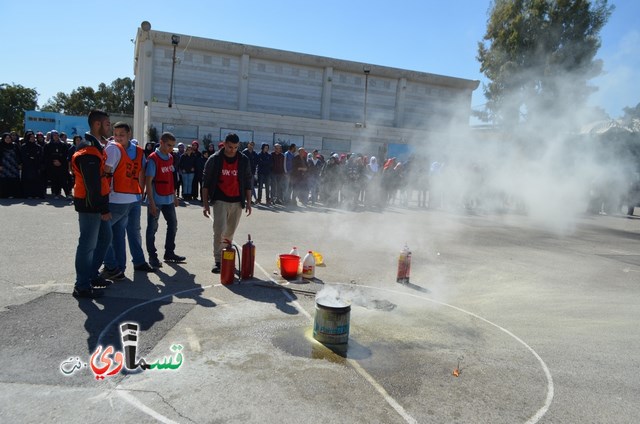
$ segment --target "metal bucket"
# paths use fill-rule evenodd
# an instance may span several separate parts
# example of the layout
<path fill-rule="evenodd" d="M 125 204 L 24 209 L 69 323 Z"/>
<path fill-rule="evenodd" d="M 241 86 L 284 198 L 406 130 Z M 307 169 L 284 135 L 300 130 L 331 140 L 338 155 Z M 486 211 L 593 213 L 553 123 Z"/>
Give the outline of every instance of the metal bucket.
<path fill-rule="evenodd" d="M 347 345 L 349 336 L 350 316 L 351 305 L 338 299 L 328 298 L 320 298 L 316 300 L 316 306 L 313 333 L 313 337 L 319 342 L 328 345 Z"/>

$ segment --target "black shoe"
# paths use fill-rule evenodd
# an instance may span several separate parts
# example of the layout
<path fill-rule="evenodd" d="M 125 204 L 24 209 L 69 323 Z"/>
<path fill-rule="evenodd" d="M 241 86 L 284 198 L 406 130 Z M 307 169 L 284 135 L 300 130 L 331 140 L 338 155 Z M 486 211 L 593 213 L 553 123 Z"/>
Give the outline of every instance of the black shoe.
<path fill-rule="evenodd" d="M 137 271 L 149 272 L 153 272 L 156 270 L 146 262 L 143 263 L 138 265 L 136 265 L 134 266 L 134 270 Z"/>
<path fill-rule="evenodd" d="M 186 261 L 186 257 L 177 255 L 174 253 L 166 253 L 163 258 L 165 262 L 177 263 L 181 263 Z"/>
<path fill-rule="evenodd" d="M 162 267 L 162 263 L 157 259 L 159 258 L 150 258 L 149 261 L 149 265 L 153 268 L 155 269 L 160 268 Z"/>
<path fill-rule="evenodd" d="M 101 277 L 105 279 L 112 279 L 117 280 L 116 276 L 118 276 L 122 273 L 122 280 L 124 277 L 124 275 L 120 269 L 116 267 L 117 268 L 110 269 L 105 266 L 100 273 L 100 277 Z"/>
<path fill-rule="evenodd" d="M 81 290 L 75 289 L 74 290 L 72 294 L 72 295 L 77 298 L 98 298 L 103 296 L 104 292 L 103 291 L 92 288 L 88 289 Z"/>
<path fill-rule="evenodd" d="M 103 278 L 105 277 L 98 276 L 97 278 L 91 281 L 91 285 L 93 289 L 103 289 L 107 288 L 113 284 L 113 281 Z"/>
<path fill-rule="evenodd" d="M 110 280 L 116 281 L 120 281 L 125 279 L 126 277 L 123 271 L 120 271 L 119 273 L 110 277 Z"/>
<path fill-rule="evenodd" d="M 220 263 L 218 262 L 217 261 L 211 271 L 212 273 L 216 274 L 220 274 L 221 270 Z"/>

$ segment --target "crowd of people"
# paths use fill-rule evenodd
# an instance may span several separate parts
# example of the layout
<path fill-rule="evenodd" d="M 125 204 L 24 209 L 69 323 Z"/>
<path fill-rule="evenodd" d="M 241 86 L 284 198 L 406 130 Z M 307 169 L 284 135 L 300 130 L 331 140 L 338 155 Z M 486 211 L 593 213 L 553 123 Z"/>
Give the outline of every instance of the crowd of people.
<path fill-rule="evenodd" d="M 316 149 L 310 152 L 293 144 L 286 146 L 275 144 L 272 153 L 269 143 L 262 143 L 259 150 L 255 149 L 255 142 L 251 141 L 241 151 L 250 160 L 250 169 L 253 176 L 252 193 L 252 204 L 276 205 L 307 204 L 313 205 L 319 203 L 329 207 L 343 206 L 348 208 L 369 207 L 376 208 L 391 204 L 408 205 L 411 190 L 418 190 L 418 207 L 426 207 L 429 177 L 433 172 L 425 160 L 410 160 L 402 163 L 391 157 L 380 164 L 375 156 L 368 157 L 361 154 L 332 152 L 326 157 Z M 74 178 L 70 162 L 78 144 L 85 139 L 77 134 L 70 141 L 65 133 L 52 130 L 46 133 L 27 131 L 21 139 L 15 132 L 3 133 L 0 148 L 0 198 L 45 199 L 48 193 L 55 199 L 64 198 L 72 199 Z M 195 140 L 190 143 L 178 143 L 173 153 L 175 167 L 174 184 L 179 200 L 202 202 L 202 181 L 205 163 L 224 143 L 209 143 L 204 149 L 200 149 L 200 142 Z M 143 150 L 145 158 L 154 152 L 159 143 L 147 142 Z"/>
<path fill-rule="evenodd" d="M 427 207 L 427 198 L 429 171 L 426 160 L 411 159 L 402 163 L 393 158 L 386 159 L 381 165 L 375 156 L 369 157 L 356 153 L 340 154 L 332 151 L 326 158 L 316 149 L 309 152 L 303 147 L 298 148 L 294 143 L 285 147 L 277 143 L 271 153 L 269 143 L 262 143 L 259 152 L 255 152 L 255 143 L 251 141 L 243 152 L 250 160 L 255 183 L 253 197 L 255 204 L 262 204 L 264 192 L 264 205 L 314 205 L 318 203 L 328 207 L 342 206 L 353 209 L 365 207 L 380 208 L 393 204 L 408 205 L 410 190 L 419 190 L 418 206 Z"/>
<path fill-rule="evenodd" d="M 45 135 L 41 132 L 26 131 L 22 139 L 14 132 L 3 133 L 0 145 L 0 198 L 13 198 L 44 199 L 49 186 L 54 198 L 66 197 L 71 198 L 71 190 L 73 183 L 70 161 L 77 145 L 84 139 L 78 135 L 74 135 L 72 140 L 69 140 L 66 133 L 53 130 Z"/>
<path fill-rule="evenodd" d="M 254 141 L 249 141 L 241 151 L 249 159 L 252 182 L 252 204 L 265 206 L 288 205 L 313 205 L 320 204 L 328 207 L 365 208 L 383 208 L 388 205 L 408 206 L 417 192 L 416 205 L 425 208 L 429 207 L 429 180 L 438 178 L 444 164 L 436 162 L 430 164 L 424 157 L 414 156 L 402 163 L 392 156 L 380 163 L 375 156 L 368 157 L 357 153 L 329 153 L 326 158 L 316 148 L 309 152 L 303 147 L 298 148 L 295 144 L 284 146 L 276 142 L 272 152 L 269 143 L 261 143 L 259 151 Z M 176 167 L 174 182 L 178 198 L 188 201 L 202 201 L 201 191 L 204 166 L 208 158 L 225 145 L 222 141 L 217 145 L 209 143 L 204 150 L 200 150 L 200 142 L 194 139 L 191 144 L 178 143 L 174 156 Z M 155 143 L 149 142 L 145 147 L 145 156 L 153 151 Z"/>
<path fill-rule="evenodd" d="M 447 192 L 446 184 L 441 183 L 445 171 L 443 162 L 431 162 L 423 156 L 413 156 L 402 162 L 393 157 L 381 159 L 360 154 L 331 152 L 325 155 L 315 149 L 309 152 L 304 147 L 276 144 L 261 143 L 259 150 L 252 140 L 239 150 L 250 160 L 250 169 L 253 176 L 252 193 L 252 205 L 262 204 L 268 207 L 278 205 L 321 205 L 329 207 L 380 209 L 390 205 L 439 208 L 452 201 L 467 209 L 478 208 L 488 196 L 482 186 L 483 168 L 477 164 L 471 164 L 468 172 L 473 178 L 466 193 L 451 194 Z M 0 198 L 45 199 L 48 187 L 53 198 L 72 197 L 73 177 L 70 162 L 77 145 L 84 139 L 77 134 L 69 141 L 65 133 L 52 130 L 46 134 L 27 131 L 21 139 L 15 132 L 3 134 L 0 146 Z M 174 184 L 178 200 L 201 202 L 202 182 L 205 162 L 225 143 L 209 143 L 201 150 L 198 139 L 188 143 L 177 143 L 173 156 L 175 165 Z M 159 143 L 149 142 L 144 146 L 145 158 L 154 152 Z M 514 203 L 508 199 L 500 202 L 507 204 Z M 451 164 L 447 164 L 448 172 L 451 172 Z M 461 197 L 452 200 L 452 195 Z M 630 205 L 630 216 L 634 211 Z M 640 192 L 637 188 L 632 193 Z"/>

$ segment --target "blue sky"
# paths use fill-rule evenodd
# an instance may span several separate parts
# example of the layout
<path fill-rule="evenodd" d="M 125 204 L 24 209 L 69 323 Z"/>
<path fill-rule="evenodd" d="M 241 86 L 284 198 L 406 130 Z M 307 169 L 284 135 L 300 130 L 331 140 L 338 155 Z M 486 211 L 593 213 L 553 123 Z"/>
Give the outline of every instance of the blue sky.
<path fill-rule="evenodd" d="M 106 2 L 65 1 L 2 1 L 0 16 L 4 17 L 0 32 L 5 40 L 1 50 L 6 62 L 0 71 L 0 83 L 14 83 L 36 89 L 40 94 L 38 101 L 40 107 L 59 91 L 67 93 L 80 86 L 97 87 L 100 82 L 109 83 L 120 77 L 133 77 L 133 60 L 135 31 L 143 20 L 149 21 L 153 29 L 247 44 L 446 75 L 486 82 L 476 59 L 478 44 L 485 32 L 490 0 L 398 0 L 394 1 L 326 0 L 319 2 L 284 0 L 195 0 L 142 2 L 117 0 Z M 600 90 L 590 98 L 590 104 L 603 107 L 612 117 L 621 116 L 623 107 L 640 104 L 640 0 L 609 0 L 617 7 L 602 33 L 602 46 L 597 57 L 604 60 L 605 74 L 591 81 Z M 478 107 L 485 103 L 481 85 L 474 93 L 471 105 Z"/>

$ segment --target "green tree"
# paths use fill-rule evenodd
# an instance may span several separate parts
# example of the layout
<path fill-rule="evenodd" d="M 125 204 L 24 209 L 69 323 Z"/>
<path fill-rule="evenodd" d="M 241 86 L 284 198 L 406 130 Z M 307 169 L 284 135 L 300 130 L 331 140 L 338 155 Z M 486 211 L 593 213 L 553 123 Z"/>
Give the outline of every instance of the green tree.
<path fill-rule="evenodd" d="M 37 106 L 37 100 L 38 94 L 36 90 L 31 88 L 27 88 L 21 85 L 12 83 L 11 85 L 4 83 L 0 85 L 0 132 L 11 131 L 16 131 L 21 132 L 24 126 L 24 118 L 25 110 L 34 110 Z"/>
<path fill-rule="evenodd" d="M 61 112 L 65 110 L 65 106 L 68 100 L 68 95 L 62 92 L 58 92 L 55 96 L 49 99 L 41 109 L 42 111 L 49 112 Z"/>
<path fill-rule="evenodd" d="M 108 86 L 103 83 L 100 85 L 97 94 L 97 100 L 100 108 L 112 113 L 133 114 L 134 110 L 134 81 L 127 77 L 128 78 L 119 78 L 115 80 Z"/>
<path fill-rule="evenodd" d="M 596 90 L 586 82 L 602 72 L 602 62 L 594 59 L 600 44 L 599 32 L 606 23 L 614 8 L 604 0 L 494 0 L 490 13 L 484 38 L 478 45 L 478 59 L 481 65 L 480 69 L 491 81 L 483 88 L 487 99 L 487 119 L 497 123 L 512 125 L 535 118 L 559 116 L 559 108 L 566 108 L 568 104 L 574 110 L 584 105 L 590 93 Z"/>
<path fill-rule="evenodd" d="M 61 92 L 54 96 L 53 100 L 49 100 L 42 109 L 44 111 L 60 112 L 69 115 L 87 115 L 92 110 L 98 108 L 98 103 L 96 93 L 93 88 L 81 86 L 74 90 L 68 95 Z"/>
<path fill-rule="evenodd" d="M 44 111 L 58 112 L 73 115 L 86 115 L 93 109 L 101 109 L 111 113 L 133 114 L 134 108 L 134 81 L 127 77 L 114 80 L 109 86 L 104 83 L 99 84 L 97 91 L 90 87 L 86 87 L 82 86 L 75 89 L 69 94 L 59 92 L 53 98 L 49 99 L 42 109 Z"/>

